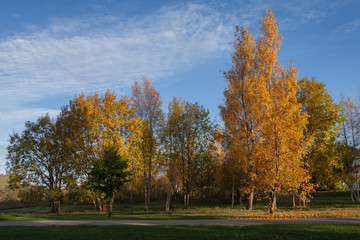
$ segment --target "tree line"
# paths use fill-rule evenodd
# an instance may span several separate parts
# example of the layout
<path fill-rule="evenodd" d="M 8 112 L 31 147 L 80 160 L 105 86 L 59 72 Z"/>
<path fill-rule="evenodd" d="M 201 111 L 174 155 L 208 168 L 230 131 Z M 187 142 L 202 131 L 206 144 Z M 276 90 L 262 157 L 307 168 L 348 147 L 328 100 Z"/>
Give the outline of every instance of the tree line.
<path fill-rule="evenodd" d="M 115 193 L 127 192 L 131 196 L 142 188 L 145 209 L 149 210 L 152 193 L 162 192 L 166 199 L 165 209 L 170 210 L 178 197 L 182 197 L 185 209 L 189 207 L 191 195 L 204 199 L 209 196 L 224 199 L 231 195 L 231 206 L 238 200 L 247 199 L 247 209 L 252 210 L 254 199 L 269 198 L 270 212 L 275 211 L 278 192 L 286 192 L 293 197 L 293 205 L 306 205 L 312 191 L 340 189 L 345 185 L 350 189 L 352 201 L 359 201 L 359 156 L 360 122 L 359 106 L 350 99 L 343 97 L 340 103 L 336 103 L 326 90 L 326 85 L 313 78 L 298 79 L 298 72 L 291 62 L 287 69 L 278 62 L 277 53 L 280 48 L 282 36 L 278 33 L 278 24 L 271 10 L 267 10 L 266 16 L 261 20 L 260 35 L 258 40 L 245 28 L 236 27 L 232 69 L 223 73 L 227 84 L 224 93 L 225 102 L 220 107 L 224 126 L 220 127 L 211 119 L 209 111 L 198 103 L 191 103 L 175 96 L 168 106 L 168 112 L 164 114 L 160 95 L 145 76 L 141 84 L 134 82 L 131 97 L 119 97 L 109 90 L 102 96 L 97 93 L 77 96 L 61 109 L 60 113 L 54 120 L 48 115 L 40 116 L 37 121 L 25 123 L 25 131 L 11 134 L 7 158 L 7 172 L 10 177 L 10 185 L 14 188 L 24 185 L 30 186 L 27 191 L 41 188 L 53 205 L 53 211 L 58 211 L 65 193 L 75 196 L 81 202 L 92 202 L 99 211 L 107 210 L 111 214 Z"/>

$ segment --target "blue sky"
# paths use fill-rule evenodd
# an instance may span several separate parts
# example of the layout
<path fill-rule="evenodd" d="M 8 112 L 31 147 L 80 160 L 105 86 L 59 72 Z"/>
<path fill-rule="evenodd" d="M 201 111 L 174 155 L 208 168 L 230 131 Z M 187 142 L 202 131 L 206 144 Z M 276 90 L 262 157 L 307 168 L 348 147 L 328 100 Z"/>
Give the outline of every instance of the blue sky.
<path fill-rule="evenodd" d="M 360 0 L 303 0 L 205 1 L 125 0 L 59 0 L 55 1 L 41 0 L 4 0 L 0 9 L 0 173 L 5 173 L 5 157 L 9 136 L 13 131 L 22 132 L 26 120 L 35 120 L 39 116 L 48 112 L 53 116 L 78 93 L 103 92 L 107 89 L 116 91 L 119 96 L 129 94 L 133 80 L 140 80 L 145 75 L 151 80 L 163 98 L 165 111 L 172 96 L 179 96 L 191 102 L 198 101 L 211 111 L 212 117 L 220 120 L 218 107 L 223 101 L 224 80 L 220 70 L 228 70 L 231 66 L 232 43 L 235 26 L 247 26 L 257 38 L 260 19 L 265 13 L 266 8 L 272 8 L 280 25 L 280 33 L 284 36 L 279 56 L 280 63 L 287 65 L 292 59 L 299 72 L 299 76 L 313 76 L 326 84 L 331 95 L 337 100 L 344 94 L 358 101 L 360 82 L 359 69 L 360 43 Z"/>

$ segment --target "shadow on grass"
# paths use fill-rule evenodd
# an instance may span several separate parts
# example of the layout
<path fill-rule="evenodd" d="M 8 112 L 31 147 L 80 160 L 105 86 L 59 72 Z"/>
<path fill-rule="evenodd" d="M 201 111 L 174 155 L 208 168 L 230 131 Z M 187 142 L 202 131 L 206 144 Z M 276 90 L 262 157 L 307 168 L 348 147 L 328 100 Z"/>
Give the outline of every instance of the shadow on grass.
<path fill-rule="evenodd" d="M 354 239 L 358 240 L 360 236 L 360 225 L 264 225 L 262 226 L 236 227 L 230 226 L 75 226 L 67 227 L 63 226 L 59 227 L 0 227 L 1 239 L 94 239 L 173 239 Z"/>

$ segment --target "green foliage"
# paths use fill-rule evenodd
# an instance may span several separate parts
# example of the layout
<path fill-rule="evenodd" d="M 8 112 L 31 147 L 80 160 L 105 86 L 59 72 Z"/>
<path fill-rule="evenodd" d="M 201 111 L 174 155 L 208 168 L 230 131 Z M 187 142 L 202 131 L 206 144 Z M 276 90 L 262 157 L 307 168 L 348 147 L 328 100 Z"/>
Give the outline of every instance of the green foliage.
<path fill-rule="evenodd" d="M 118 189 L 126 182 L 128 177 L 131 173 L 127 171 L 128 165 L 128 160 L 124 159 L 121 155 L 120 156 L 115 148 L 111 148 L 106 150 L 100 160 L 93 163 L 93 167 L 89 175 L 88 183 L 90 187 L 94 190 L 105 194 L 107 198 L 111 198 Z"/>
<path fill-rule="evenodd" d="M 340 105 L 336 103 L 327 91 L 325 84 L 317 81 L 313 76 L 311 79 L 304 78 L 299 81 L 300 87 L 298 94 L 298 100 L 302 105 L 301 110 L 308 115 L 308 122 L 306 126 L 305 135 L 309 138 L 313 138 L 314 140 L 308 153 L 305 158 L 305 161 L 309 164 L 312 177 L 312 181 L 318 189 L 326 190 L 335 189 L 339 187 L 341 180 L 341 172 L 343 171 L 341 161 L 337 156 L 336 138 L 339 132 L 341 124 L 344 119 L 340 112 L 341 110 Z"/>
<path fill-rule="evenodd" d="M 77 205 L 80 204 L 86 204 L 93 203 L 94 199 L 94 193 L 92 190 L 88 189 L 84 186 L 76 186 L 69 189 L 66 195 L 67 200 Z"/>
<path fill-rule="evenodd" d="M 19 191 L 18 197 L 20 198 L 20 201 L 26 205 L 32 205 L 37 204 L 44 198 L 45 194 L 44 188 L 31 186 L 31 187 L 26 188 Z"/>
<path fill-rule="evenodd" d="M 6 175 L 0 174 L 0 204 L 2 201 L 2 203 L 14 201 L 18 199 L 17 194 L 18 196 L 18 190 L 13 189 L 9 188 L 9 175 Z"/>
<path fill-rule="evenodd" d="M 108 149 L 104 151 L 102 158 L 97 161 L 93 163 L 93 167 L 89 174 L 88 180 L 88 184 L 89 188 L 93 190 L 97 196 L 97 197 L 101 199 L 101 194 L 105 195 L 105 198 L 109 200 L 108 211 L 110 217 L 112 210 L 112 206 L 113 198 L 115 193 L 122 185 L 128 181 L 128 177 L 132 174 L 127 170 L 128 166 L 128 160 L 123 158 L 114 147 Z M 99 204 L 103 205 L 100 200 Z"/>
<path fill-rule="evenodd" d="M 197 188 L 197 189 L 201 194 L 201 198 L 204 199 L 205 197 L 205 191 L 212 186 L 213 186 L 215 179 L 215 173 L 218 166 L 218 163 L 216 158 L 209 150 L 200 153 L 196 155 L 195 161 L 194 180 L 193 178 L 194 184 Z"/>
<path fill-rule="evenodd" d="M 180 182 L 183 195 L 184 195 L 184 205 L 186 209 L 189 205 L 189 199 L 191 190 L 194 184 L 194 177 L 196 169 L 198 165 L 197 162 L 202 159 L 198 157 L 206 151 L 207 151 L 212 140 L 216 126 L 216 124 L 211 120 L 209 111 L 198 103 L 193 104 L 185 101 L 184 99 L 174 97 L 172 101 L 169 104 L 167 118 L 163 128 L 162 135 L 163 151 L 165 163 L 164 164 L 166 169 L 169 182 L 172 186 L 174 193 L 176 190 L 176 185 Z"/>
<path fill-rule="evenodd" d="M 64 199 L 64 193 L 59 189 L 51 189 L 46 192 L 46 199 L 47 197 L 48 201 L 53 202 L 58 202 L 56 201 L 62 202 Z"/>
<path fill-rule="evenodd" d="M 32 185 L 40 186 L 46 188 L 49 194 L 50 201 L 60 201 L 62 197 L 62 192 L 64 186 L 73 181 L 77 177 L 76 172 L 77 167 L 75 162 L 72 157 L 72 150 L 71 145 L 68 145 L 68 141 L 71 137 L 60 116 L 55 120 L 51 119 L 49 115 L 41 116 L 36 122 L 26 122 L 25 129 L 21 134 L 15 133 L 10 136 L 10 144 L 7 149 L 8 150 L 7 159 L 7 171 L 10 177 L 10 185 L 16 189 L 21 185 L 25 186 Z M 53 210 L 57 212 L 58 208 Z"/>

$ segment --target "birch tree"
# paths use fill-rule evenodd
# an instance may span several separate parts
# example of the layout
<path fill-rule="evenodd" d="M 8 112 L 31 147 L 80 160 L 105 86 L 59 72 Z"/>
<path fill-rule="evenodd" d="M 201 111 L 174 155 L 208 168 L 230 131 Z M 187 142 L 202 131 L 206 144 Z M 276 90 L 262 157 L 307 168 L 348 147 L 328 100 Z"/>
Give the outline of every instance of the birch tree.
<path fill-rule="evenodd" d="M 236 38 L 234 45 L 235 51 L 232 58 L 233 66 L 229 71 L 224 73 L 227 84 L 227 86 L 224 92 L 225 102 L 224 106 L 220 107 L 222 119 L 225 123 L 227 138 L 230 141 L 228 151 L 229 158 L 240 164 L 248 179 L 247 187 L 248 199 L 247 209 L 252 211 L 255 187 L 255 183 L 258 177 L 256 173 L 257 164 L 258 160 L 257 149 L 260 143 L 259 132 L 259 117 L 263 117 L 256 112 L 257 100 L 255 70 L 255 42 L 252 35 L 245 29 L 239 29 L 237 26 L 235 34 Z"/>
<path fill-rule="evenodd" d="M 265 175 L 266 183 L 270 192 L 270 212 L 272 213 L 276 207 L 277 192 L 281 189 L 296 188 L 304 181 L 309 182 L 309 177 L 306 167 L 306 163 L 301 160 L 306 152 L 308 146 L 312 139 L 307 140 L 304 136 L 304 131 L 307 121 L 307 117 L 306 113 L 301 112 L 301 105 L 297 100 L 297 91 L 300 89 L 297 81 L 297 75 L 298 71 L 290 64 L 289 69 L 284 69 L 282 65 L 278 62 L 277 53 L 280 48 L 282 36 L 278 32 L 278 24 L 271 10 L 267 10 L 266 16 L 262 19 L 261 26 L 261 37 L 257 43 L 256 60 L 256 66 L 258 82 L 259 96 L 260 102 L 257 109 L 263 114 L 263 119 L 261 129 L 261 136 L 263 140 L 263 146 L 262 159 L 267 167 Z"/>
<path fill-rule="evenodd" d="M 149 210 L 150 201 L 151 183 L 152 175 L 156 168 L 157 163 L 155 160 L 157 154 L 158 138 L 158 130 L 163 118 L 163 113 L 161 108 L 162 102 L 160 95 L 152 86 L 150 81 L 144 77 L 142 87 L 135 80 L 132 90 L 132 103 L 135 110 L 135 115 L 143 120 L 143 125 L 142 140 L 140 145 L 141 157 L 141 167 L 143 172 L 144 184 L 145 210 Z"/>
<path fill-rule="evenodd" d="M 341 104 L 341 111 L 345 118 L 342 128 L 343 145 L 342 150 L 343 154 L 342 158 L 346 174 L 345 182 L 348 186 L 350 190 L 351 194 L 351 198 L 353 202 L 357 201 L 360 202 L 359 188 L 360 156 L 360 152 L 359 148 L 360 142 L 360 113 L 359 106 L 352 101 L 350 97 L 342 97 Z"/>
<path fill-rule="evenodd" d="M 197 103 L 192 104 L 181 99 L 174 97 L 172 101 L 169 105 L 169 111 L 167 115 L 166 124 L 163 130 L 163 140 L 167 148 L 169 158 L 167 163 L 168 173 L 173 169 L 179 174 L 184 202 L 184 207 L 188 209 L 190 196 L 193 185 L 193 175 L 195 172 L 197 156 L 207 150 L 215 130 L 215 124 L 210 120 L 209 112 L 202 106 Z M 169 177 L 173 177 L 172 173 Z"/>

